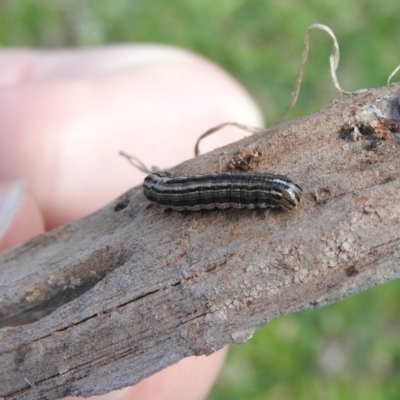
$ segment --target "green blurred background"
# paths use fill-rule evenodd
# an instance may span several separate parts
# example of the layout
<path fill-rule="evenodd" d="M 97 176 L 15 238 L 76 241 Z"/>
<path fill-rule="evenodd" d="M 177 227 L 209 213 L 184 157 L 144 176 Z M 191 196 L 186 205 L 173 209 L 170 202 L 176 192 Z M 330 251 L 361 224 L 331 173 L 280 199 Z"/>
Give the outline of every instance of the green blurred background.
<path fill-rule="evenodd" d="M 289 101 L 301 55 L 304 32 L 309 25 L 317 22 L 326 24 L 334 30 L 340 44 L 341 58 L 338 74 L 340 85 L 346 90 L 383 86 L 389 73 L 400 63 L 400 4 L 397 0 L 352 2 L 340 0 L 333 2 L 312 1 L 220 0 L 215 1 L 199 0 L 152 1 L 136 0 L 0 0 L 0 45 L 4 47 L 17 46 L 46 48 L 96 46 L 115 43 L 156 42 L 180 46 L 201 54 L 222 66 L 246 86 L 262 109 L 267 125 L 282 112 Z M 257 330 L 252 340 L 244 345 L 232 347 L 226 364 L 208 400 L 353 399 L 400 399 L 400 284 L 392 282 L 336 304 L 311 312 L 280 318 Z M 311 31 L 310 54 L 297 106 L 289 115 L 289 119 L 323 108 L 339 96 L 331 84 L 328 58 L 332 48 L 331 39 L 323 32 Z"/>

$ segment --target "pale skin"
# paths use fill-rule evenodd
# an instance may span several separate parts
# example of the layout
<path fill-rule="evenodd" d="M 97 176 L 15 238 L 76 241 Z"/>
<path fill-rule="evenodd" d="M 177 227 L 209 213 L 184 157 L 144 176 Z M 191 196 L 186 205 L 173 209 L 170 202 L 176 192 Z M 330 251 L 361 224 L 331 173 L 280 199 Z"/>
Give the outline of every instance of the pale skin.
<path fill-rule="evenodd" d="M 193 156 L 193 147 L 198 136 L 211 127 L 226 121 L 237 121 L 253 126 L 262 126 L 261 116 L 255 104 L 243 88 L 223 70 L 208 61 L 193 54 L 171 47 L 145 45 L 133 45 L 85 50 L 40 52 L 14 49 L 0 52 L 0 192 L 7 190 L 6 182 L 22 178 L 28 186 L 23 190 L 14 216 L 4 229 L 0 226 L 0 250 L 4 250 L 47 230 L 89 214 L 144 180 L 144 175 L 130 166 L 118 153 L 122 150 L 138 157 L 148 165 L 155 165 L 162 169 L 172 166 Z M 155 400 L 201 400 L 207 396 L 223 363 L 226 351 L 221 350 L 208 357 L 190 357 L 144 380 L 135 386 L 92 398 L 106 400 L 148 399 Z M 201 153 L 243 137 L 243 132 L 230 127 L 201 143 Z"/>

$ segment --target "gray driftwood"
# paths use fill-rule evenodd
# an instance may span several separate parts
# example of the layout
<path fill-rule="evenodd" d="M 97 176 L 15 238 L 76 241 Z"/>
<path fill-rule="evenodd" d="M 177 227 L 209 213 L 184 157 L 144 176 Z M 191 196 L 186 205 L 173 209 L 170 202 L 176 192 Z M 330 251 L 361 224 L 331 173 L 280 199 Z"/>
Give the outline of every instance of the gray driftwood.
<path fill-rule="evenodd" d="M 304 188 L 301 206 L 295 212 L 248 210 L 225 210 L 190 213 L 166 212 L 146 200 L 140 187 L 134 188 L 99 211 L 83 219 L 37 237 L 0 255 L 0 319 L 3 327 L 0 331 L 0 398 L 11 399 L 58 398 L 69 395 L 87 396 L 104 393 L 131 385 L 187 356 L 210 354 L 230 343 L 242 343 L 249 339 L 254 329 L 281 315 L 312 309 L 338 300 L 400 276 L 400 147 L 396 120 L 399 116 L 400 85 L 393 86 L 352 96 L 323 110 L 282 126 L 275 127 L 177 166 L 170 172 L 186 175 L 213 172 L 230 166 L 287 175 Z M 35 321 L 29 324 L 17 326 L 22 321 Z"/>

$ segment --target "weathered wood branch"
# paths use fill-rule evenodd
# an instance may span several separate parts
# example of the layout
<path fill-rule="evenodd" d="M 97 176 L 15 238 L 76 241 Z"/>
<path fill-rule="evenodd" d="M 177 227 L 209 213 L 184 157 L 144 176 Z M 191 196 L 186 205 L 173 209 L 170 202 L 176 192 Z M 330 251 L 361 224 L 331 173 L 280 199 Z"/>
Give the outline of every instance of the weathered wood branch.
<path fill-rule="evenodd" d="M 148 203 L 139 187 L 134 188 L 101 210 L 83 219 L 42 235 L 0 255 L 0 317 L 3 327 L 0 331 L 0 395 L 7 399 L 58 398 L 68 395 L 90 396 L 131 385 L 187 356 L 209 354 L 229 343 L 239 343 L 247 340 L 255 328 L 280 315 L 312 309 L 338 300 L 400 276 L 400 148 L 398 132 L 400 84 L 354 96 L 314 114 L 264 132 L 179 165 L 172 172 L 186 175 L 219 171 L 221 162 L 240 166 L 237 160 L 241 154 L 254 170 L 285 174 L 304 188 L 301 206 L 295 212 L 248 210 L 222 210 L 193 213 L 163 212 L 160 207 Z M 27 320 L 38 319 L 27 325 L 11 326 Z"/>

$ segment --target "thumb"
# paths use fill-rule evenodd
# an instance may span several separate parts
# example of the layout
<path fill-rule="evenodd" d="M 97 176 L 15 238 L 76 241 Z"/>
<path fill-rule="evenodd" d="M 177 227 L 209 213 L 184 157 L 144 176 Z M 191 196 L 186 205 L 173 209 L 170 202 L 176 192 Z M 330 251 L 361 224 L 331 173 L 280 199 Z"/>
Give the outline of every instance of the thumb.
<path fill-rule="evenodd" d="M 25 181 L 0 182 L 0 252 L 17 245 L 44 231 L 44 219 L 36 201 L 28 191 Z"/>

